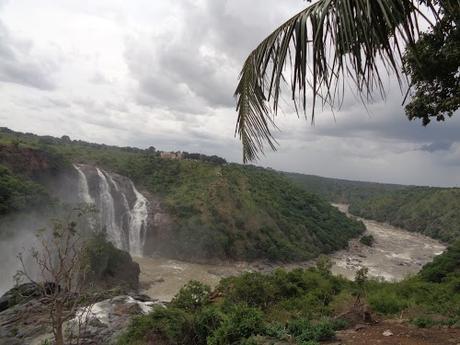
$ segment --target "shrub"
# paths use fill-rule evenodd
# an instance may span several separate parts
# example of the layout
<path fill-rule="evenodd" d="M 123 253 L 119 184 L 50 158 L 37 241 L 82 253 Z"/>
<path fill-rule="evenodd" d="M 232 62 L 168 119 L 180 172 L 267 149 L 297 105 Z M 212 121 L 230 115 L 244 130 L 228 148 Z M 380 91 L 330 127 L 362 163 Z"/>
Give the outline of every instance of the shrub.
<path fill-rule="evenodd" d="M 133 319 L 126 332 L 119 338 L 118 343 L 120 345 L 125 345 L 136 344 L 140 341 L 148 338 L 148 336 L 154 335 L 158 336 L 169 344 L 174 345 L 184 345 L 188 344 L 188 339 L 193 338 L 193 332 L 191 318 L 185 311 L 177 308 L 157 308 L 150 314 Z"/>
<path fill-rule="evenodd" d="M 418 317 L 411 321 L 413 324 L 420 328 L 425 328 L 433 326 L 434 324 L 433 320 L 431 318 L 423 317 Z"/>
<path fill-rule="evenodd" d="M 331 260 L 328 256 L 322 255 L 320 255 L 316 263 L 316 267 L 319 272 L 324 276 L 329 276 L 331 273 L 331 269 L 333 265 L 332 261 Z"/>
<path fill-rule="evenodd" d="M 275 338 L 281 340 L 285 339 L 288 334 L 286 328 L 283 324 L 279 323 L 270 323 L 272 324 L 267 324 L 265 327 L 264 334 L 267 336 Z"/>
<path fill-rule="evenodd" d="M 288 325 L 288 329 L 291 335 L 293 335 L 300 344 L 304 344 L 310 341 L 323 341 L 327 340 L 332 339 L 335 335 L 334 329 L 332 323 L 328 320 L 323 320 L 315 324 L 310 323 L 310 321 L 306 319 L 299 319 L 291 321 Z"/>
<path fill-rule="evenodd" d="M 210 287 L 198 281 L 192 280 L 182 287 L 176 295 L 171 302 L 172 306 L 183 309 L 188 311 L 192 311 L 202 307 L 206 305 L 210 302 L 209 296 L 211 291 Z"/>
<path fill-rule="evenodd" d="M 232 344 L 255 335 L 263 333 L 264 329 L 263 320 L 263 313 L 258 309 L 244 305 L 236 305 L 228 312 L 227 317 L 218 329 L 214 332 L 212 336 L 208 338 L 208 345 L 223 345 Z"/>
<path fill-rule="evenodd" d="M 382 290 L 372 294 L 368 297 L 368 301 L 372 308 L 376 311 L 383 314 L 394 314 L 398 313 L 407 307 L 407 301 L 401 297 L 392 292 L 386 290 Z"/>
<path fill-rule="evenodd" d="M 371 247 L 375 242 L 375 240 L 373 236 L 369 234 L 370 235 L 365 235 L 360 238 L 360 243 L 364 244 L 365 245 Z"/>
<path fill-rule="evenodd" d="M 422 269 L 420 273 L 421 277 L 425 280 L 431 282 L 440 283 L 449 276 L 460 273 L 460 241 L 458 241 L 452 245 L 442 254 L 434 258 L 433 262 L 426 264 Z"/>
<path fill-rule="evenodd" d="M 211 306 L 205 307 L 199 311 L 198 311 L 194 319 L 194 329 L 197 341 L 197 343 L 202 344 L 206 344 L 208 337 L 213 334 L 213 332 L 221 326 L 225 316 L 216 306 Z"/>
<path fill-rule="evenodd" d="M 277 288 L 272 282 L 269 276 L 258 273 L 243 273 L 241 276 L 227 279 L 221 282 L 221 288 L 226 290 L 225 293 L 228 300 L 233 303 L 242 303 L 251 306 L 265 308 L 271 303 L 275 302 L 275 295 Z"/>

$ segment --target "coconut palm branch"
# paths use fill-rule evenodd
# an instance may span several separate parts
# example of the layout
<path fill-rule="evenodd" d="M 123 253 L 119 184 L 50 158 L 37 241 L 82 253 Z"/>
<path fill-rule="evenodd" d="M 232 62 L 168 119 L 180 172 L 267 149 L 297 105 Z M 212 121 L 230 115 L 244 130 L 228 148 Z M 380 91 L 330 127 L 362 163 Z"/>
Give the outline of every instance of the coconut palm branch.
<path fill-rule="evenodd" d="M 311 107 L 311 119 L 313 122 L 316 106 L 340 107 L 346 82 L 352 84 L 363 101 L 369 101 L 376 90 L 385 95 L 382 73 L 394 73 L 401 87 L 405 76 L 400 73 L 400 63 L 405 45 L 414 44 L 420 32 L 419 25 L 420 18 L 428 19 L 418 7 L 420 3 L 429 9 L 436 20 L 438 13 L 430 0 L 318 0 L 287 21 L 261 42 L 245 61 L 235 93 L 238 116 L 236 132 L 242 142 L 244 161 L 257 159 L 267 145 L 274 151 L 278 145 L 271 131 L 276 128 L 274 119 L 278 111 L 283 85 L 287 86 L 297 114 L 303 112 L 306 117 L 306 109 Z M 291 67 L 287 76 L 286 67 Z"/>

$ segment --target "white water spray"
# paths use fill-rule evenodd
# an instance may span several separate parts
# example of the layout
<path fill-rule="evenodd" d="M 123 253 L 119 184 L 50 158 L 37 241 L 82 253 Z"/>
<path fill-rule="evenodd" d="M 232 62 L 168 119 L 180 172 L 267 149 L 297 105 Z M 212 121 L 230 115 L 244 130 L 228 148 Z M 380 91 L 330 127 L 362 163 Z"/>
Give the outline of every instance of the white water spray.
<path fill-rule="evenodd" d="M 106 227 L 108 238 L 113 242 L 115 246 L 119 248 L 123 248 L 121 239 L 122 237 L 121 230 L 118 226 L 115 217 L 116 215 L 114 205 L 114 201 L 111 193 L 111 189 L 107 180 L 104 173 L 98 168 L 96 168 L 97 173 L 100 179 L 99 183 L 100 191 L 100 201 L 98 206 L 101 216 L 102 225 Z"/>
<path fill-rule="evenodd" d="M 134 193 L 136 197 L 135 203 L 130 213 L 130 234 L 129 239 L 130 251 L 132 255 L 138 256 L 142 256 L 145 242 L 145 232 L 147 224 L 146 223 L 148 216 L 148 200 L 140 193 L 138 191 L 131 181 L 131 186 Z"/>
<path fill-rule="evenodd" d="M 88 182 L 86 176 L 79 166 L 75 165 L 73 165 L 74 167 L 77 171 L 79 175 L 79 180 L 78 189 L 79 199 L 88 204 L 94 204 L 95 202 L 93 198 L 91 196 L 89 192 L 89 187 Z"/>
<path fill-rule="evenodd" d="M 79 175 L 79 199 L 83 202 L 96 204 L 100 217 L 101 225 L 106 227 L 108 239 L 118 248 L 128 251 L 134 256 L 142 256 L 145 244 L 147 227 L 149 202 L 136 188 L 131 180 L 115 174 L 111 174 L 99 168 L 95 168 L 88 166 L 80 166 L 74 165 Z M 91 187 L 98 185 L 97 189 Z M 89 178 L 92 182 L 88 183 Z"/>

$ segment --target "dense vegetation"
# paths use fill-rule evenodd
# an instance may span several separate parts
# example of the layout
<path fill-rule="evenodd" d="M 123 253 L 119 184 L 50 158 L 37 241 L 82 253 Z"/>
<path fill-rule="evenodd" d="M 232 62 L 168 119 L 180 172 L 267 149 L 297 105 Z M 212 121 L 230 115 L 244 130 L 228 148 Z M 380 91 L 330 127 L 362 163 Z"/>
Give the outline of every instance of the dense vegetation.
<path fill-rule="evenodd" d="M 50 199 L 44 187 L 25 177 L 13 174 L 7 167 L 0 165 L 0 216 L 5 215 L 9 213 L 30 210 L 39 207 L 44 203 L 48 203 Z"/>
<path fill-rule="evenodd" d="M 355 201 L 351 203 L 349 210 L 355 215 L 388 223 L 411 231 L 415 231 L 440 240 L 451 243 L 460 238 L 460 214 L 458 210 L 460 203 L 460 188 L 438 188 L 415 187 L 395 192 L 387 193 L 361 201 Z"/>
<path fill-rule="evenodd" d="M 402 185 L 367 182 L 345 180 L 343 179 L 327 178 L 318 176 L 295 173 L 282 173 L 284 174 L 298 185 L 303 187 L 307 191 L 320 195 L 330 202 L 350 204 L 356 201 L 367 200 L 372 197 L 380 195 L 386 192 L 403 190 L 410 187 Z"/>
<path fill-rule="evenodd" d="M 354 282 L 330 274 L 325 264 L 308 270 L 296 269 L 289 272 L 279 269 L 270 274 L 246 273 L 240 276 L 223 279 L 214 291 L 198 282 L 191 282 L 182 288 L 167 309 L 160 308 L 147 315 L 135 319 L 125 334 L 120 338 L 119 343 L 125 345 L 134 344 L 138 345 L 152 343 L 180 345 L 219 344 L 269 344 L 285 340 L 287 344 L 314 344 L 334 337 L 335 330 L 362 322 L 362 312 L 366 305 L 370 306 L 371 314 L 386 317 L 403 315 L 421 328 L 437 324 L 446 326 L 459 325 L 460 313 L 460 242 L 424 268 L 420 274 L 398 283 L 388 283 L 367 279 L 365 270 L 361 270 Z M 443 278 L 433 277 L 430 272 L 442 272 Z"/>
<path fill-rule="evenodd" d="M 115 287 L 128 290 L 136 291 L 139 286 L 139 277 L 140 269 L 138 264 L 133 261 L 129 253 L 116 248 L 113 244 L 107 241 L 105 233 L 101 232 L 92 235 L 85 243 L 82 254 L 84 259 L 84 266 L 87 270 L 85 279 L 87 284 L 93 288 L 100 289 L 109 289 Z"/>
<path fill-rule="evenodd" d="M 362 217 L 392 224 L 410 231 L 418 232 L 443 241 L 451 243 L 460 238 L 460 214 L 457 209 L 460 204 L 460 188 L 443 188 L 407 186 L 343 180 L 300 174 L 286 173 L 289 178 L 309 192 L 316 193 L 332 202 L 350 204 L 349 210 L 352 214 Z"/>
<path fill-rule="evenodd" d="M 362 223 L 349 219 L 322 199 L 301 189 L 276 172 L 259 168 L 234 164 L 218 164 L 225 162 L 216 158 L 198 155 L 196 159 L 163 159 L 153 147 L 146 150 L 131 148 L 123 148 L 72 141 L 68 137 L 56 138 L 17 133 L 4 129 L 0 134 L 0 143 L 35 149 L 56 155 L 67 161 L 96 165 L 129 177 L 142 189 L 161 198 L 164 207 L 172 220 L 170 229 L 161 234 L 161 244 L 154 248 L 161 253 L 175 257 L 200 260 L 213 258 L 254 260 L 261 258 L 277 261 L 289 261 L 310 259 L 321 253 L 331 252 L 346 246 L 349 239 L 357 236 L 365 230 Z"/>

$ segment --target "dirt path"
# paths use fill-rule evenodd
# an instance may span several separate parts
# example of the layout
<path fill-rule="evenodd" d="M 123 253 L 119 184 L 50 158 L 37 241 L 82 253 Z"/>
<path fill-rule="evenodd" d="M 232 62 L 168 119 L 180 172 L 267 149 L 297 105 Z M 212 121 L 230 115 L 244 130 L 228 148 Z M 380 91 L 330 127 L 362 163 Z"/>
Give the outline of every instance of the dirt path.
<path fill-rule="evenodd" d="M 347 330 L 337 332 L 337 340 L 323 344 L 346 345 L 460 345 L 460 329 L 446 328 L 432 328 L 422 329 L 405 323 L 401 324 L 389 321 L 385 321 L 376 325 L 368 326 L 358 330 Z M 383 333 L 389 329 L 393 334 L 392 336 L 384 336 Z"/>

